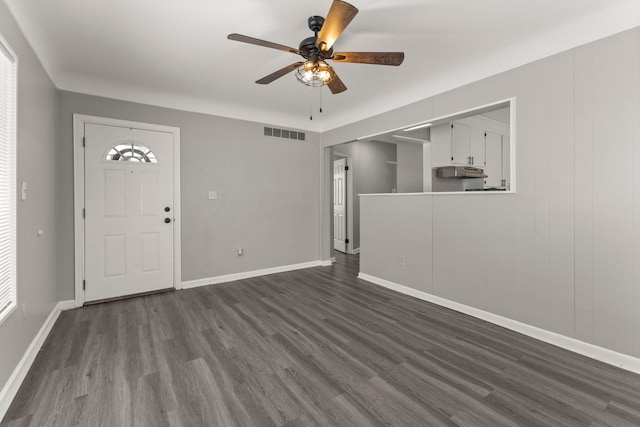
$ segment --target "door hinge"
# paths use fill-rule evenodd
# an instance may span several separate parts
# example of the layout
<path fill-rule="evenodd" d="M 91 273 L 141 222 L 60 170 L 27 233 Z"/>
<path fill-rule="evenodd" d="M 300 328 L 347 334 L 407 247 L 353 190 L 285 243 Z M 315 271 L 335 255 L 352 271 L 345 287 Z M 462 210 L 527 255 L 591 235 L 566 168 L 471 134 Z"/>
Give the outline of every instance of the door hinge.
<path fill-rule="evenodd" d="M 82 141 L 82 146 L 85 147 L 86 145 L 86 137 L 83 136 Z"/>
<path fill-rule="evenodd" d="M 348 244 L 349 243 L 349 239 L 347 239 L 349 238 L 345 239 L 345 243 Z"/>
<path fill-rule="evenodd" d="M 345 166 L 345 169 L 343 170 L 348 171 L 349 170 L 349 166 Z"/>
<path fill-rule="evenodd" d="M 86 280 L 83 279 L 83 288 L 81 289 L 86 290 Z"/>

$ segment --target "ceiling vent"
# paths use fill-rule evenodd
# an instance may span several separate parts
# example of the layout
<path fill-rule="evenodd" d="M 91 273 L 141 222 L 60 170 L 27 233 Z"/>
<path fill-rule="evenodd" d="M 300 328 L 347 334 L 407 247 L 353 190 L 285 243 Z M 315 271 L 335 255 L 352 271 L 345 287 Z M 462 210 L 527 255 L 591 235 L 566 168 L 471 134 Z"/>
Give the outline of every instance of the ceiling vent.
<path fill-rule="evenodd" d="M 279 138 L 288 139 L 292 140 L 305 141 L 305 136 L 306 138 L 305 132 L 301 132 L 292 130 L 283 129 L 268 127 L 264 127 L 264 136 L 274 137 Z"/>

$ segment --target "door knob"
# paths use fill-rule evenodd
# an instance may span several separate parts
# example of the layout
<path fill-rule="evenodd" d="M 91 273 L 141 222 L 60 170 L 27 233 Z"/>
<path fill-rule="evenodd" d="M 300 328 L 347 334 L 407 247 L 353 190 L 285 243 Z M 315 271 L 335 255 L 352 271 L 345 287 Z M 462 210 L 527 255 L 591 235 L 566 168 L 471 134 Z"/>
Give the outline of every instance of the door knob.
<path fill-rule="evenodd" d="M 169 218 L 165 218 L 164 221 L 166 223 L 170 223 L 171 221 L 171 219 Z"/>
<path fill-rule="evenodd" d="M 168 206 L 164 208 L 165 213 L 166 212 L 169 212 L 171 210 L 170 207 L 169 208 Z"/>

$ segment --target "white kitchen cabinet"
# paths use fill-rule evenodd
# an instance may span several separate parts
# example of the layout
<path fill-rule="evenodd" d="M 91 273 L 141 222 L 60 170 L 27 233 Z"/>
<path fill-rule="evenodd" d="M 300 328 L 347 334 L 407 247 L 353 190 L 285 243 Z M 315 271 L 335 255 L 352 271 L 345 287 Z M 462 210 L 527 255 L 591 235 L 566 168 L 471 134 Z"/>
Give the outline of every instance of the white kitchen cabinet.
<path fill-rule="evenodd" d="M 470 126 L 459 123 L 452 123 L 450 132 L 451 140 L 451 161 L 455 164 L 471 164 L 471 160 L 469 148 L 470 148 Z"/>
<path fill-rule="evenodd" d="M 484 134 L 484 130 L 454 121 L 451 125 L 451 161 L 453 164 L 472 165 L 483 167 L 485 159 Z"/>
<path fill-rule="evenodd" d="M 484 168 L 485 162 L 485 143 L 484 130 L 473 127 L 471 127 L 469 152 L 471 159 L 471 164 L 478 167 Z"/>
<path fill-rule="evenodd" d="M 510 188 L 510 183 L 511 171 L 510 167 L 511 163 L 510 144 L 510 135 L 502 135 L 502 182 L 501 186 L 509 190 Z"/>
<path fill-rule="evenodd" d="M 485 179 L 485 187 L 502 187 L 502 180 L 504 179 L 503 166 L 503 135 L 496 133 L 487 131 L 485 134 L 485 162 L 484 171 L 487 176 Z"/>
<path fill-rule="evenodd" d="M 444 123 L 444 124 L 433 126 L 430 131 L 431 151 L 431 163 L 429 168 L 429 175 L 432 167 L 450 165 L 451 163 L 451 148 L 450 123 Z"/>

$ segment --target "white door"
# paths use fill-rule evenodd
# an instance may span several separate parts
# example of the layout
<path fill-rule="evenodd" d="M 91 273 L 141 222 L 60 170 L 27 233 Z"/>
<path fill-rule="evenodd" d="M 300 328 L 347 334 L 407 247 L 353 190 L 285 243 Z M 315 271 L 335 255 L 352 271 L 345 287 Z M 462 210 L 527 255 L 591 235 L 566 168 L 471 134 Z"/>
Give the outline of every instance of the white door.
<path fill-rule="evenodd" d="M 173 214 L 173 134 L 164 132 L 86 123 L 85 131 L 85 301 L 94 301 L 170 288 L 174 287 L 173 276 L 174 219 Z"/>
<path fill-rule="evenodd" d="M 333 180 L 334 186 L 334 199 L 333 204 L 334 214 L 334 249 L 344 253 L 346 253 L 346 171 L 346 158 L 342 158 L 334 161 L 334 176 Z"/>

